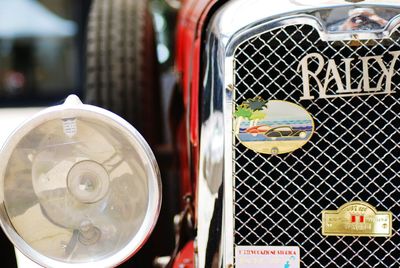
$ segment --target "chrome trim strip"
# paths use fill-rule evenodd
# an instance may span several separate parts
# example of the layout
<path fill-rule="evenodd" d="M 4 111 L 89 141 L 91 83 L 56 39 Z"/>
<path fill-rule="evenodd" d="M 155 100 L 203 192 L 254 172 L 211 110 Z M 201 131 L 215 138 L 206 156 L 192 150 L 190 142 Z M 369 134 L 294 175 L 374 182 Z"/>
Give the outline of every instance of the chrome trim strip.
<path fill-rule="evenodd" d="M 214 16 L 210 24 L 209 30 L 221 38 L 225 45 L 232 37 L 237 35 L 240 30 L 250 29 L 266 21 L 271 21 L 279 18 L 293 16 L 301 14 L 311 15 L 316 18 L 320 17 L 320 11 L 334 9 L 370 8 L 374 9 L 378 8 L 393 9 L 399 9 L 400 0 L 390 1 L 364 1 L 357 3 L 350 3 L 343 0 L 329 1 L 334 4 L 319 3 L 312 5 L 300 5 L 292 0 L 283 0 L 278 2 L 257 0 L 232 0 L 223 6 Z M 332 16 L 343 16 L 334 19 L 346 19 L 349 14 L 341 12 L 343 14 L 332 14 Z M 319 19 L 326 28 L 329 28 L 331 21 Z M 381 32 L 382 30 L 375 29 L 376 32 Z"/>

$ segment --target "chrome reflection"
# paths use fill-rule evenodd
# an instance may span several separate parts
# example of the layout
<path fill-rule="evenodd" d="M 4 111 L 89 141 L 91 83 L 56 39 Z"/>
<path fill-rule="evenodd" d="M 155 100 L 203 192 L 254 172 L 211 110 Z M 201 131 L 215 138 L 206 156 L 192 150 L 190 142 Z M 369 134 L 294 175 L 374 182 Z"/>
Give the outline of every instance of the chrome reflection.
<path fill-rule="evenodd" d="M 221 229 L 222 198 L 222 187 L 224 151 L 224 122 L 223 113 L 211 103 L 208 103 L 211 113 L 209 118 L 202 124 L 202 135 L 200 144 L 201 152 L 198 192 L 200 197 L 197 205 L 198 211 L 198 225 L 197 244 L 199 248 L 207 250 L 199 250 L 199 267 L 217 267 L 218 262 L 215 258 L 215 252 L 219 252 Z"/>

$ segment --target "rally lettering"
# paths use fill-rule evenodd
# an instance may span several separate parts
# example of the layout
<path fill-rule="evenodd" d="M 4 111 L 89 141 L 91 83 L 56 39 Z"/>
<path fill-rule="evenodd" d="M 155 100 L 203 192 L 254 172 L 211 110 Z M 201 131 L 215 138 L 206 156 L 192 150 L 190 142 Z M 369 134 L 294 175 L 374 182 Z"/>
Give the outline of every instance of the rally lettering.
<path fill-rule="evenodd" d="M 317 53 L 313 53 L 309 54 L 300 60 L 297 71 L 302 73 L 303 87 L 303 93 L 302 100 L 312 100 L 316 98 L 311 93 L 311 83 L 315 83 L 317 87 L 320 99 L 321 98 L 348 97 L 373 94 L 388 94 L 392 93 L 392 82 L 395 71 L 395 66 L 400 56 L 400 51 L 388 52 L 393 57 L 388 67 L 383 60 L 383 56 L 372 56 L 360 57 L 362 76 L 356 88 L 352 88 L 352 72 L 354 68 L 354 58 L 342 59 L 341 61 L 344 67 L 345 76 L 343 80 L 339 72 L 338 64 L 334 59 L 330 59 L 326 62 L 321 54 Z M 380 75 L 375 87 L 371 87 L 370 66 L 377 63 L 382 74 Z M 319 77 L 324 68 L 327 64 L 324 80 L 322 82 Z M 311 61 L 317 67 L 315 71 L 310 70 Z M 336 86 L 337 90 L 328 92 L 329 89 L 332 84 Z M 385 88 L 381 87 L 385 81 Z"/>

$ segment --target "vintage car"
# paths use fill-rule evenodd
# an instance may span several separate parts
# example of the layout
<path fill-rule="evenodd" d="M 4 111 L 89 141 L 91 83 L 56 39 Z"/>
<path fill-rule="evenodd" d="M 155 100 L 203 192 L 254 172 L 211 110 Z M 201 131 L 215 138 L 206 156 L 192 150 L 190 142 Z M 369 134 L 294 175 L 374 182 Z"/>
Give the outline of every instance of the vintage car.
<path fill-rule="evenodd" d="M 294 129 L 293 127 L 289 126 L 279 126 L 281 127 L 276 127 L 271 129 L 267 132 L 264 135 L 272 139 L 282 138 L 286 138 L 295 137 L 305 138 L 307 134 L 306 133 L 305 131 Z"/>
<path fill-rule="evenodd" d="M 169 258 L 158 258 L 154 263 L 159 267 L 219 267 L 223 268 L 280 267 L 400 267 L 400 189 L 399 185 L 400 133 L 400 1 L 326 0 L 287 0 L 277 1 L 255 0 L 187 0 L 183 2 L 178 15 L 176 61 L 177 91 L 174 95 L 171 122 L 179 156 L 180 178 L 180 193 L 175 196 L 182 201 L 182 211 L 176 218 L 176 248 Z M 151 231 L 159 210 L 160 189 L 158 171 L 151 152 L 141 136 L 123 120 L 106 111 L 82 104 L 73 96 L 65 104 L 41 113 L 12 135 L 3 150 L 1 175 L 2 226 L 17 248 L 34 261 L 44 266 L 73 267 L 81 265 L 100 266 L 115 266 L 139 250 Z M 117 150 L 117 160 L 110 154 L 111 164 L 123 163 L 135 171 L 124 177 L 127 183 L 139 183 L 139 187 L 124 188 L 118 184 L 121 172 L 103 183 L 115 188 L 107 193 L 96 189 L 96 178 L 107 178 L 108 164 L 91 166 L 90 161 L 100 162 L 96 154 L 73 160 L 66 175 L 83 170 L 93 174 L 93 181 L 63 177 L 64 184 L 57 184 L 52 177 L 37 177 L 36 188 L 44 189 L 32 204 L 20 204 L 11 191 L 18 186 L 12 179 L 14 174 L 24 174 L 24 180 L 32 179 L 29 171 L 20 167 L 18 157 L 27 156 L 26 163 L 35 159 L 38 145 L 28 148 L 16 145 L 40 140 L 37 134 L 56 131 L 59 138 L 62 128 L 56 124 L 58 120 L 70 140 L 76 134 L 75 117 L 88 124 L 87 134 Z M 101 82 L 100 91 L 95 87 L 92 95 L 108 101 L 110 110 L 115 106 L 123 111 L 138 103 L 135 94 L 119 95 L 124 87 L 103 71 L 130 67 L 113 62 L 93 77 L 93 84 L 110 78 L 121 91 L 113 91 Z M 292 129 L 301 129 L 303 134 L 293 139 L 272 140 L 242 130 L 251 129 L 256 130 L 263 126 L 286 126 Z M 22 212 L 33 208 L 45 226 L 53 226 L 52 237 L 33 235 L 23 225 Z M 75 209 L 78 220 L 75 226 L 62 226 L 62 222 L 71 220 L 68 213 L 59 213 L 44 190 L 58 190 L 50 196 L 56 200 L 62 197 L 58 188 L 68 189 L 68 201 L 76 205 L 68 208 L 71 215 Z M 61 163 L 63 158 L 80 151 L 74 143 L 62 143 L 64 149 L 55 154 L 50 142 L 52 154 L 43 153 L 36 171 L 50 170 L 49 157 Z M 120 189 L 122 198 L 115 200 L 115 213 L 107 203 L 100 216 L 91 209 L 104 197 L 114 197 Z M 102 61 L 95 57 L 91 64 L 107 61 L 109 54 L 98 54 L 107 59 Z M 103 240 L 107 235 L 115 246 L 107 247 Z M 96 150 L 92 140 L 86 139 L 91 150 Z M 140 210 L 132 210 L 136 201 Z"/>

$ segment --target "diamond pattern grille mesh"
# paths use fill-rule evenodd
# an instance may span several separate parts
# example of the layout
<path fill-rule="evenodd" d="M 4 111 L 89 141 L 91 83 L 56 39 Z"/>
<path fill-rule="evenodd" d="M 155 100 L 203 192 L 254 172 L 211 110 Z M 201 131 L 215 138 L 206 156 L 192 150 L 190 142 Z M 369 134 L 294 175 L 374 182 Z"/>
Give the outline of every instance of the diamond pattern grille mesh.
<path fill-rule="evenodd" d="M 340 74 L 344 77 L 344 65 L 341 60 L 347 58 L 354 58 L 351 84 L 356 88 L 362 76 L 362 67 L 357 58 L 367 56 L 383 55 L 387 66 L 393 57 L 387 52 L 400 50 L 400 31 L 395 31 L 390 38 L 354 44 L 346 41 L 327 42 L 320 39 L 318 32 L 309 25 L 291 25 L 255 36 L 240 45 L 235 52 L 235 108 L 247 99 L 259 96 L 266 100 L 287 100 L 301 105 L 313 115 L 316 125 L 316 132 L 310 142 L 302 148 L 290 154 L 275 156 L 257 154 L 244 146 L 234 137 L 234 204 L 235 246 L 249 245 L 300 246 L 302 267 L 399 267 L 400 263 L 400 113 L 400 63 L 396 63 L 392 86 L 394 93 L 390 94 L 319 99 L 316 84 L 311 79 L 312 95 L 316 96 L 315 100 L 299 100 L 303 93 L 301 73 L 297 72 L 299 60 L 310 53 L 321 53 L 325 60 L 333 59 L 337 62 Z M 391 211 L 393 215 L 393 238 L 356 237 L 324 237 L 321 233 L 321 211 L 329 209 L 336 209 L 346 203 L 355 200 L 367 201 L 381 211 Z M 382 74 L 378 63 L 370 61 L 371 86 L 376 84 Z M 330 83 L 330 94 L 337 90 L 335 84 Z M 314 61 L 309 68 L 314 70 L 318 67 Z M 320 78 L 323 83 L 326 66 Z"/>

